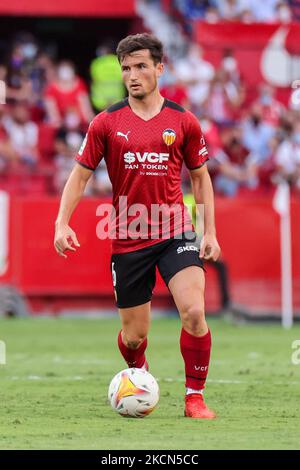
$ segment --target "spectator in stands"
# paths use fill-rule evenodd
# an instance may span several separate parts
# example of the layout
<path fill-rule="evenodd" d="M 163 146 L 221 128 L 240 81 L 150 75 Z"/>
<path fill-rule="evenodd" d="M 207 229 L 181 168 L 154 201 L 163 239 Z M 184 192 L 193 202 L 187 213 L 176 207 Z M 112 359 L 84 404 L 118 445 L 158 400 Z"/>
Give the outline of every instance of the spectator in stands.
<path fill-rule="evenodd" d="M 277 174 L 273 176 L 275 182 L 283 178 L 285 179 L 299 190 L 300 190 L 300 118 L 294 124 L 290 136 L 285 139 L 279 146 L 275 155 L 275 162 Z"/>
<path fill-rule="evenodd" d="M 278 18 L 277 8 L 278 0 L 263 0 L 265 1 L 257 0 L 216 0 L 221 17 L 227 20 L 232 21 L 237 21 L 239 20 L 247 23 L 254 22 L 275 22 Z"/>
<path fill-rule="evenodd" d="M 205 140 L 208 150 L 210 158 L 207 163 L 209 168 L 212 179 L 214 179 L 215 171 L 218 166 L 215 157 L 220 151 L 222 147 L 222 143 L 219 130 L 217 126 L 210 118 L 207 114 L 202 114 L 199 121 Z M 190 187 L 191 183 L 190 178 L 190 174 L 188 170 L 184 164 L 182 167 L 181 179 L 182 181 L 182 189 L 184 194 L 190 192 Z"/>
<path fill-rule="evenodd" d="M 44 100 L 43 93 L 46 82 L 50 79 L 50 74 L 44 68 L 46 63 L 45 58 L 47 55 L 39 51 L 39 46 L 38 41 L 31 33 L 25 32 L 17 34 L 13 42 L 9 57 L 0 74 L 2 80 L 5 80 L 7 85 L 7 101 L 13 100 L 28 101 L 32 118 L 36 122 L 41 122 L 44 116 Z M 47 66 L 51 63 L 52 71 L 54 67 L 49 57 Z"/>
<path fill-rule="evenodd" d="M 96 171 L 93 179 L 91 183 L 91 188 L 90 188 L 93 194 L 97 196 L 112 196 L 112 187 L 108 174 L 105 162 L 106 161 L 102 160 L 99 165 Z"/>
<path fill-rule="evenodd" d="M 113 48 L 111 43 L 109 41 L 99 46 L 96 51 L 97 57 L 91 62 L 90 71 L 92 83 L 91 84 L 91 100 L 94 107 L 98 112 L 121 100 L 125 95 L 125 91 L 122 79 L 120 65 L 116 56 L 113 52 Z"/>
<path fill-rule="evenodd" d="M 56 154 L 54 159 L 55 163 L 54 186 L 57 192 L 61 193 L 63 188 L 74 165 L 74 155 L 80 147 L 83 138 L 83 134 L 75 127 L 73 128 L 67 125 L 59 129 L 56 134 L 55 143 L 55 150 Z"/>
<path fill-rule="evenodd" d="M 207 115 L 203 114 L 200 119 L 200 125 L 209 151 L 209 155 L 212 157 L 217 153 L 222 146 L 222 144 L 219 130 L 217 126 L 211 119 L 207 113 Z"/>
<path fill-rule="evenodd" d="M 16 101 L 11 107 L 10 114 L 7 114 L 3 117 L 2 122 L 3 127 L 9 140 L 10 151 L 14 161 L 25 164 L 30 167 L 34 167 L 38 160 L 38 151 L 37 147 L 38 139 L 38 128 L 36 124 L 30 120 L 30 116 L 29 107 L 27 102 Z"/>
<path fill-rule="evenodd" d="M 4 105 L 0 105 L 0 174 L 5 172 L 8 167 L 10 161 L 15 161 L 13 160 L 17 158 L 17 156 L 14 150 L 12 149 L 9 138 L 7 134 L 3 125 L 3 119 L 5 115 L 5 107 Z"/>
<path fill-rule="evenodd" d="M 72 114 L 71 116 L 66 115 L 63 125 L 56 133 L 55 142 L 55 155 L 54 160 L 55 164 L 54 181 L 54 189 L 60 194 L 74 165 L 74 156 L 78 151 L 85 135 L 80 128 L 80 120 L 78 115 L 76 119 L 76 114 Z M 99 195 L 103 196 L 112 194 L 112 189 L 105 165 L 104 160 L 98 167 L 90 181 L 85 192 L 85 195 Z"/>
<path fill-rule="evenodd" d="M 209 170 L 213 183 L 215 177 L 218 172 L 218 168 L 219 164 L 215 158 L 222 150 L 223 145 L 220 132 L 218 126 L 213 122 L 209 116 L 205 114 L 201 116 L 200 121 L 201 128 L 203 133 L 210 157 L 207 163 Z"/>
<path fill-rule="evenodd" d="M 220 13 L 221 18 L 227 20 L 234 21 L 238 19 L 242 11 L 245 7 L 243 4 L 242 0 L 216 0 L 217 6 Z"/>
<path fill-rule="evenodd" d="M 26 61 L 26 56 L 24 52 L 24 49 L 21 44 L 18 42 L 13 45 L 9 58 L 7 62 L 4 66 L 1 74 L 6 83 L 6 97 L 8 102 L 11 100 L 19 100 L 21 101 L 27 99 L 31 96 L 32 90 L 32 85 L 29 78 L 28 73 Z"/>
<path fill-rule="evenodd" d="M 239 16 L 239 20 L 241 23 L 250 24 L 256 21 L 253 12 L 248 8 L 243 8 Z"/>
<path fill-rule="evenodd" d="M 178 62 L 174 64 L 175 73 L 179 81 L 186 87 L 189 100 L 193 111 L 198 114 L 208 96 L 210 83 L 214 76 L 214 67 L 208 62 L 203 59 L 202 54 L 202 48 L 193 42 L 189 47 L 186 57 L 182 58 Z"/>
<path fill-rule="evenodd" d="M 237 86 L 240 86 L 241 82 L 241 76 L 240 71 L 238 65 L 238 63 L 233 54 L 233 52 L 230 48 L 226 48 L 223 53 L 223 57 L 221 62 L 220 69 L 224 71 L 227 75 L 228 79 L 229 80 Z"/>
<path fill-rule="evenodd" d="M 204 104 L 208 114 L 220 127 L 228 126 L 233 124 L 235 119 L 235 113 L 240 106 L 243 100 L 243 96 L 239 91 L 239 87 L 231 80 L 229 74 L 223 69 L 219 69 L 216 73 L 210 84 L 207 98 Z"/>
<path fill-rule="evenodd" d="M 285 111 L 284 105 L 275 98 L 275 88 L 268 84 L 262 84 L 260 87 L 259 96 L 255 103 L 261 111 L 261 117 L 263 122 L 275 128 L 278 127 L 280 120 L 283 115 Z"/>
<path fill-rule="evenodd" d="M 290 137 L 293 131 L 294 122 L 299 118 L 300 118 L 300 115 L 299 115 L 293 111 L 289 110 L 288 111 L 284 113 L 280 120 L 280 125 L 277 130 L 281 142 L 284 140 L 288 140 Z"/>
<path fill-rule="evenodd" d="M 274 128 L 270 125 L 263 121 L 263 112 L 261 104 L 254 104 L 251 109 L 249 115 L 243 123 L 242 128 L 243 132 L 242 137 L 242 141 L 244 146 L 251 154 L 256 156 L 257 162 L 258 164 L 262 164 L 269 157 L 270 153 L 270 139 L 274 136 L 275 132 Z"/>
<path fill-rule="evenodd" d="M 215 23 L 221 20 L 234 21 L 240 21 L 244 23 L 262 22 L 267 23 L 272 23 L 277 22 L 284 23 L 288 23 L 294 20 L 300 21 L 300 0 L 207 0 L 173 0 L 175 11 L 179 12 L 185 19 L 187 30 L 190 30 L 189 26 L 192 19 L 203 19 L 210 23 Z"/>
<path fill-rule="evenodd" d="M 45 105 L 48 119 L 50 124 L 57 128 L 61 127 L 65 117 L 69 112 L 75 110 L 76 113 L 79 114 L 82 128 L 86 129 L 90 121 L 93 119 L 94 115 L 90 104 L 86 86 L 82 79 L 76 75 L 73 63 L 65 60 L 58 64 L 55 78 L 48 86 L 45 91 Z"/>
<path fill-rule="evenodd" d="M 215 5 L 215 1 L 213 0 L 186 0 L 182 1 L 177 1 L 177 4 L 180 10 L 184 15 L 186 18 L 194 20 L 204 18 L 206 12 L 208 8 L 216 6 Z"/>
<path fill-rule="evenodd" d="M 286 24 L 286 23 L 290 23 L 293 19 L 293 13 L 288 3 L 282 0 L 283 1 L 276 2 L 276 16 L 275 21 Z"/>
<path fill-rule="evenodd" d="M 69 131 L 65 128 L 61 128 L 56 134 L 55 145 L 56 154 L 55 157 L 54 188 L 57 193 L 61 193 L 72 169 L 74 165 L 74 155 L 78 150 L 82 141 L 82 135 L 81 135 L 75 131 Z M 112 187 L 109 179 L 104 161 L 102 161 L 99 165 L 92 178 L 90 179 L 85 191 L 85 196 L 111 196 L 112 192 Z"/>
<path fill-rule="evenodd" d="M 289 4 L 291 8 L 292 12 L 292 17 L 293 15 L 294 20 L 299 21 L 300 21 L 300 0 L 289 0 Z"/>
<path fill-rule="evenodd" d="M 54 79 L 55 81 L 56 73 L 56 69 L 55 65 L 54 60 L 51 54 L 45 51 L 40 51 L 40 52 L 37 57 L 36 62 L 36 67 L 40 69 L 40 73 L 42 81 L 45 86 L 52 82 Z"/>
<path fill-rule="evenodd" d="M 160 89 L 161 95 L 170 100 L 173 101 L 186 108 L 189 108 L 190 106 L 188 98 L 187 91 L 185 86 L 179 82 L 174 71 L 174 67 L 172 64 L 168 64 L 165 68 L 165 76 L 164 80 L 163 85 Z"/>
<path fill-rule="evenodd" d="M 260 189 L 266 191 L 273 190 L 274 181 L 276 183 L 274 179 L 274 173 L 276 170 L 275 157 L 276 153 L 281 141 L 280 137 L 280 133 L 277 131 L 275 135 L 271 139 L 269 143 L 270 153 L 268 159 L 264 161 L 260 166 L 259 164 L 258 172 Z"/>
<path fill-rule="evenodd" d="M 34 94 L 34 102 L 41 107 L 43 107 L 44 101 L 44 93 L 46 88 L 49 84 L 55 80 L 56 72 L 55 65 L 51 57 L 48 53 L 41 51 L 36 58 L 36 60 L 32 68 L 31 74 L 30 76 L 32 84 L 32 90 Z"/>
<path fill-rule="evenodd" d="M 235 196 L 240 188 L 256 189 L 258 182 L 257 174 L 258 172 L 258 167 L 256 161 L 247 149 L 243 146 L 241 130 L 236 128 L 227 133 L 225 140 L 225 144 L 223 149 L 216 153 L 215 158 L 218 165 L 218 173 L 214 181 L 215 190 L 219 193 L 226 196 Z"/>
<path fill-rule="evenodd" d="M 57 131 L 55 139 L 55 152 L 56 154 L 54 158 L 55 166 L 54 177 L 53 179 L 54 187 L 57 193 L 61 193 L 64 186 L 72 169 L 74 164 L 73 157 L 74 144 L 72 140 L 67 138 L 67 131 L 62 128 Z M 80 147 L 80 140 L 77 144 L 77 148 Z"/>
<path fill-rule="evenodd" d="M 264 22 L 268 23 L 276 21 L 276 6 L 279 0 L 242 0 L 241 3 L 243 10 L 247 10 L 250 11 L 253 17 L 254 21 L 259 22 Z"/>
<path fill-rule="evenodd" d="M 210 5 L 206 10 L 205 14 L 204 19 L 207 23 L 214 24 L 218 23 L 220 20 L 220 15 L 218 10 L 216 6 Z"/>

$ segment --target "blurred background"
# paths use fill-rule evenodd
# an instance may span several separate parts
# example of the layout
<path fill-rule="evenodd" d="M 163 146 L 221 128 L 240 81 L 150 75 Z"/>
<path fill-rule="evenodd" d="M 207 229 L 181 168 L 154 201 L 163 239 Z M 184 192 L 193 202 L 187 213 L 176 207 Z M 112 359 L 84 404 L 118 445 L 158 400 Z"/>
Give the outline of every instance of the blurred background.
<path fill-rule="evenodd" d="M 81 144 L 89 123 L 97 113 L 126 96 L 115 51 L 118 41 L 128 34 L 149 31 L 158 36 L 165 45 L 165 73 L 160 82 L 161 94 L 191 110 L 199 119 L 210 153 L 209 167 L 216 196 L 216 221 L 222 256 L 218 263 L 207 265 L 206 301 L 208 313 L 215 315 L 231 314 L 248 319 L 280 319 L 283 309 L 290 320 L 300 314 L 300 0 L 120 0 L 52 1 L 47 4 L 33 0 L 0 2 L 0 315 L 14 315 L 115 313 L 110 270 L 110 241 L 96 239 L 96 209 L 100 202 L 111 200 L 111 188 L 104 163 L 97 169 L 71 222 L 81 244 L 80 250 L 69 255 L 67 260 L 58 257 L 53 248 L 54 223 L 62 189 L 74 164 L 73 159 Z M 153 301 L 154 310 L 165 313 L 173 312 L 175 308 L 166 288 L 159 277 Z M 182 183 L 186 203 L 192 202 L 189 173 L 183 168 Z"/>

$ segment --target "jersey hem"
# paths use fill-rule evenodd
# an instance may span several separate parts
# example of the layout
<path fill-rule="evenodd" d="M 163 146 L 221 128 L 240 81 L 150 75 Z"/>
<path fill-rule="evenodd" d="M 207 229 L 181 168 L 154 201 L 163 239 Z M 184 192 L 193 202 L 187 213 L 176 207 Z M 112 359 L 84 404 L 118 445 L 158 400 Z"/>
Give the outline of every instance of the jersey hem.
<path fill-rule="evenodd" d="M 83 167 L 89 170 L 94 171 L 96 170 L 92 168 L 85 164 L 81 162 L 75 158 L 75 162 L 77 163 Z"/>
<path fill-rule="evenodd" d="M 159 243 L 165 242 L 171 239 L 180 234 L 191 231 L 194 231 L 194 228 L 192 224 L 179 231 L 177 231 L 171 236 L 167 238 L 161 238 L 153 240 L 145 240 L 149 243 L 141 243 L 142 246 L 134 247 L 127 249 L 124 247 L 120 247 L 119 240 L 112 240 L 112 254 L 123 254 L 137 251 L 150 247 Z M 126 240 L 124 240 L 124 245 L 126 244 Z M 113 246 L 118 243 L 118 246 Z M 139 239 L 137 239 L 138 243 Z"/>

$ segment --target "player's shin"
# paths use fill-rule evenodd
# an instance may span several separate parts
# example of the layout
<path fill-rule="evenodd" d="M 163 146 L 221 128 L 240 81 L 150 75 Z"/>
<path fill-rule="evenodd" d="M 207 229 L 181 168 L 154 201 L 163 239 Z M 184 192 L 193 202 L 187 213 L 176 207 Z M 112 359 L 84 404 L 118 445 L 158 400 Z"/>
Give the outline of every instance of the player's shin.
<path fill-rule="evenodd" d="M 145 352 L 147 345 L 147 338 L 144 339 L 140 345 L 136 348 L 130 348 L 124 344 L 122 337 L 122 331 L 120 331 L 118 337 L 118 343 L 119 349 L 126 362 L 128 365 L 128 367 L 143 368 L 144 365 L 146 369 L 148 369 L 148 365 L 146 361 Z"/>
<path fill-rule="evenodd" d="M 189 333 L 182 327 L 180 341 L 180 345 L 181 353 L 183 357 L 185 365 L 186 384 L 187 393 L 201 393 L 204 388 L 208 372 L 210 358 L 211 344 L 211 335 L 209 330 L 204 336 L 194 336 Z"/>

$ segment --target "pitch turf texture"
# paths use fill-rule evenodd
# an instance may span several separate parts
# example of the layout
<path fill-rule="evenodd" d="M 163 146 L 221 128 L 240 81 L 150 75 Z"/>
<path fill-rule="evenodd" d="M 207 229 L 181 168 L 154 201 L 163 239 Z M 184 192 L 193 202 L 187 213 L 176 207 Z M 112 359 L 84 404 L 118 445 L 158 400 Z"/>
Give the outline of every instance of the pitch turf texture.
<path fill-rule="evenodd" d="M 213 352 L 205 396 L 208 404 L 217 411 L 219 418 L 214 421 L 191 420 L 183 417 L 183 365 L 179 349 L 179 339 L 180 327 L 178 318 L 154 318 L 149 337 L 148 358 L 152 374 L 158 379 L 161 393 L 159 407 L 149 416 L 143 419 L 122 418 L 112 411 L 107 402 L 107 391 L 110 380 L 124 365 L 116 346 L 116 338 L 119 327 L 118 319 L 80 319 L 52 318 L 0 320 L 0 339 L 6 343 L 8 364 L 0 366 L 0 449 L 187 449 L 300 449 L 299 419 L 300 415 L 300 365 L 293 365 L 291 361 L 293 340 L 300 339 L 299 325 L 288 331 L 283 331 L 279 325 L 254 324 L 248 325 L 235 325 L 219 319 L 210 319 L 209 323 L 213 334 Z"/>

